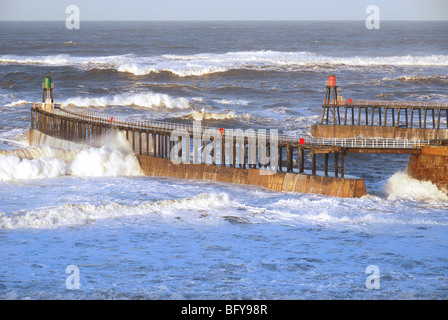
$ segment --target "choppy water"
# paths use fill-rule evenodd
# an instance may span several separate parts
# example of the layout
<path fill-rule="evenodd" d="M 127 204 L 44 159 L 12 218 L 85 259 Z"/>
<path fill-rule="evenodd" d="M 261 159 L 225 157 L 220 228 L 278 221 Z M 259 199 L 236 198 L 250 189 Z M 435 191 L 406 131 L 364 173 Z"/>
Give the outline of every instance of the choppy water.
<path fill-rule="evenodd" d="M 189 181 L 143 176 L 130 153 L 111 144 L 99 149 L 82 149 L 66 157 L 48 147 L 40 147 L 33 153 L 46 156 L 24 159 L 0 153 L 0 299 L 445 299 L 448 295 L 448 197 L 429 183 L 416 181 L 403 174 L 409 157 L 388 155 L 349 155 L 346 161 L 346 173 L 366 178 L 369 196 L 359 199 L 345 199 L 305 194 L 281 193 L 260 188 L 202 181 Z M 448 24 L 444 22 L 383 22 L 380 30 L 367 30 L 362 22 L 84 22 L 79 30 L 66 30 L 64 22 L 0 22 L 0 150 L 27 149 L 26 131 L 30 122 L 30 106 L 41 99 L 41 81 L 49 74 L 55 83 L 55 100 L 70 108 L 96 111 L 141 118 L 190 123 L 197 119 L 208 125 L 237 128 L 274 128 L 291 135 L 307 135 L 311 124 L 319 122 L 325 82 L 329 74 L 335 73 L 342 95 L 347 98 L 431 101 L 448 101 Z M 70 290 L 66 286 L 66 268 L 71 265 L 79 267 L 80 289 Z M 368 289 L 366 267 L 376 265 L 380 272 L 380 289 Z"/>

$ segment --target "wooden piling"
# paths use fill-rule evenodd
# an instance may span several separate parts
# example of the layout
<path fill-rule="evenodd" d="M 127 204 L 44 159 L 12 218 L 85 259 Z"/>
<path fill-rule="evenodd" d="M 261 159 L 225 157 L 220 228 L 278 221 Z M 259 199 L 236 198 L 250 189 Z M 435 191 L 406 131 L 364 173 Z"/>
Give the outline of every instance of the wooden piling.
<path fill-rule="evenodd" d="M 312 174 L 313 176 L 316 175 L 316 154 L 312 148 L 311 152 L 312 162 Z"/>
<path fill-rule="evenodd" d="M 300 147 L 299 150 L 299 173 L 304 173 L 304 148 Z"/>
<path fill-rule="evenodd" d="M 287 172 L 292 172 L 293 170 L 293 162 L 292 151 L 292 147 L 288 145 L 287 148 Z"/>
<path fill-rule="evenodd" d="M 338 170 L 339 172 L 338 165 L 338 155 L 339 155 L 336 151 L 334 154 L 334 169 L 335 177 L 338 177 Z"/>

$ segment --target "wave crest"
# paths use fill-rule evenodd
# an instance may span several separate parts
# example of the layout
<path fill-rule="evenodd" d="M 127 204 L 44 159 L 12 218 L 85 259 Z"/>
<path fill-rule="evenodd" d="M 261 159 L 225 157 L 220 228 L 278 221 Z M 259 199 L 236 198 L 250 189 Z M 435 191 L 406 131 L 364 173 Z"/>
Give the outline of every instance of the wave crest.
<path fill-rule="evenodd" d="M 209 112 L 203 109 L 201 110 L 192 112 L 186 115 L 182 116 L 184 118 L 191 119 L 195 121 L 210 120 L 226 120 L 233 119 L 237 118 L 237 117 L 234 112 L 221 113 Z"/>
<path fill-rule="evenodd" d="M 162 200 L 155 202 L 148 202 L 133 206 L 120 204 L 116 202 L 102 205 L 85 204 L 65 205 L 57 207 L 40 209 L 24 213 L 20 212 L 16 213 L 8 214 L 0 212 L 0 229 L 17 229 L 24 228 L 51 229 L 60 227 L 85 224 L 100 219 L 111 219 L 129 216 L 138 217 L 149 217 L 152 219 L 166 219 L 175 221 L 179 221 L 179 213 L 188 218 L 188 222 L 193 223 L 197 222 L 203 224 L 206 218 L 209 222 L 214 223 L 213 218 L 205 212 L 214 212 L 227 209 L 232 205 L 232 199 L 225 193 L 208 193 L 206 194 L 200 194 L 191 198 L 187 198 L 176 200 Z M 220 221 L 218 216 L 216 221 Z"/>
<path fill-rule="evenodd" d="M 140 76 L 152 73 L 169 72 L 181 77 L 192 76 L 201 76 L 238 69 L 247 70 L 298 71 L 308 67 L 348 66 L 357 67 L 394 66 L 448 66 L 448 55 L 432 55 L 418 56 L 410 55 L 402 56 L 368 57 L 363 56 L 339 57 L 326 56 L 312 52 L 285 52 L 268 50 L 266 51 L 245 51 L 222 53 L 204 53 L 188 55 L 135 56 L 130 54 L 114 56 L 92 57 L 78 57 L 66 55 L 34 56 L 24 56 L 2 55 L 0 59 L 0 64 L 30 64 L 54 66 L 71 66 L 86 70 L 103 69 L 129 73 Z"/>
<path fill-rule="evenodd" d="M 62 106 L 72 105 L 80 107 L 87 107 L 92 106 L 96 107 L 119 106 L 137 106 L 147 108 L 157 108 L 180 109 L 186 109 L 190 108 L 190 104 L 188 100 L 182 97 L 178 98 L 174 98 L 168 95 L 158 93 L 148 92 L 146 93 L 122 94 L 113 96 L 91 97 L 80 97 L 70 98 L 62 102 Z"/>

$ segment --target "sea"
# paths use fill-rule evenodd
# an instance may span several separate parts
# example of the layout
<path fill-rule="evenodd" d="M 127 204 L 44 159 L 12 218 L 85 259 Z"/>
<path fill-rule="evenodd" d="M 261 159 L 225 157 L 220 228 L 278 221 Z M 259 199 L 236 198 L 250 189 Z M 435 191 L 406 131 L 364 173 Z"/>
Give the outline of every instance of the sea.
<path fill-rule="evenodd" d="M 440 300 L 448 298 L 448 196 L 428 181 L 416 181 L 405 173 L 409 155 L 379 154 L 348 154 L 345 164 L 345 174 L 365 178 L 368 194 L 360 199 L 273 191 L 256 186 L 144 176 L 133 154 L 117 147 L 120 141 L 99 147 L 84 146 L 71 157 L 60 157 L 58 145 L 29 146 L 27 137 L 33 104 L 42 101 L 42 83 L 45 76 L 50 76 L 54 84 L 54 100 L 68 110 L 90 111 L 142 120 L 154 120 L 190 124 L 199 120 L 205 126 L 240 129 L 273 129 L 293 137 L 309 137 L 311 125 L 320 123 L 327 76 L 335 74 L 340 95 L 351 99 L 448 102 L 448 21 L 382 21 L 379 29 L 368 29 L 364 21 L 82 21 L 79 29 L 68 29 L 64 21 L 1 21 L 0 31 L 0 300 L 384 300 Z M 446 119 L 442 116 L 441 126 L 446 129 Z"/>

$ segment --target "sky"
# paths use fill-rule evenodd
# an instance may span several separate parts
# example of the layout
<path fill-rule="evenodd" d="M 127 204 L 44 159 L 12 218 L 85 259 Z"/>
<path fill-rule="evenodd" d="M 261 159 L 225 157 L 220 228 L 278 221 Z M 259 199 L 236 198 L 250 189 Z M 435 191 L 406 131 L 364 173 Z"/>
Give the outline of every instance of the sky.
<path fill-rule="evenodd" d="M 65 12 L 69 5 L 75 5 L 79 8 L 80 20 L 243 20 L 365 20 L 369 15 L 365 9 L 370 5 L 378 6 L 381 20 L 448 20 L 448 0 L 155 0 L 13 0 L 0 0 L 0 20 L 65 20 L 70 14 Z"/>

